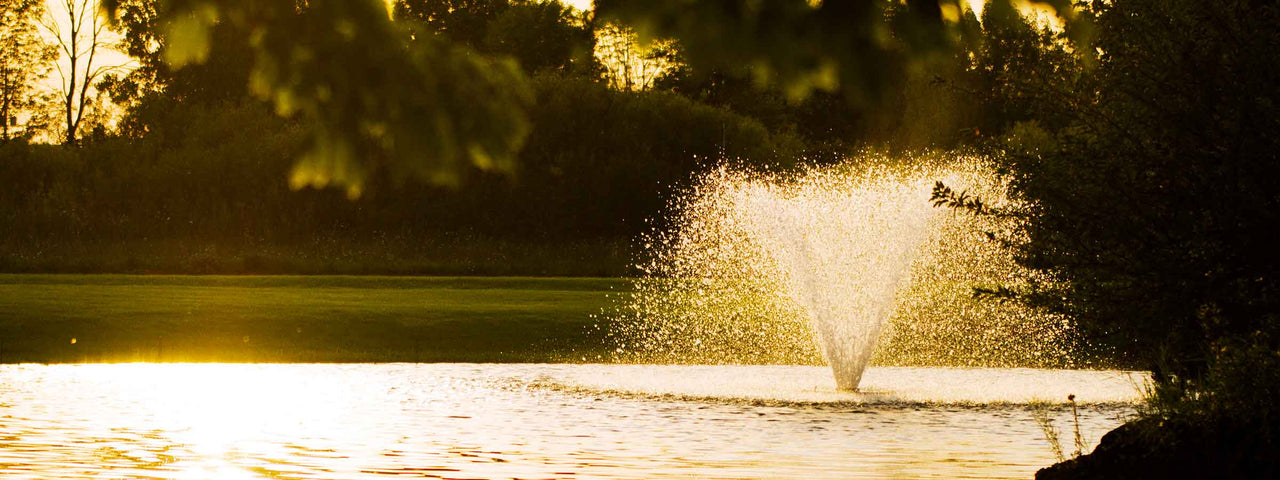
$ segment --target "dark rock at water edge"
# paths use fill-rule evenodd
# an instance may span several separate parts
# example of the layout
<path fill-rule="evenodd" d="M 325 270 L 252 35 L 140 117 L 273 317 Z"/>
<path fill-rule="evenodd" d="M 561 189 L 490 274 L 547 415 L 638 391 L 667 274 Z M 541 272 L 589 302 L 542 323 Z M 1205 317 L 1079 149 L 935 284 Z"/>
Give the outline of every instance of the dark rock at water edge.
<path fill-rule="evenodd" d="M 1092 453 L 1042 469 L 1034 476 L 1038 480 L 1183 479 L 1280 479 L 1280 441 L 1273 434 L 1279 430 L 1262 422 L 1249 423 L 1180 418 L 1166 419 L 1150 417 L 1129 422 L 1106 434 Z"/>

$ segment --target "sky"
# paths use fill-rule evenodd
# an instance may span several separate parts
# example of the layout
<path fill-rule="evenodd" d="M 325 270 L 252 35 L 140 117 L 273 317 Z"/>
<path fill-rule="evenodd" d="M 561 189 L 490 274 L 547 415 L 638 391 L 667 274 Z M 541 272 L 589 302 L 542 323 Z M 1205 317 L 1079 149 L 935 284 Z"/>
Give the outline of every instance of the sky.
<path fill-rule="evenodd" d="M 584 11 L 591 8 L 592 0 L 562 0 L 564 3 Z"/>
<path fill-rule="evenodd" d="M 48 12 L 58 24 L 63 31 L 69 31 L 66 0 L 46 0 L 46 5 Z M 104 47 L 98 54 L 94 61 L 96 65 L 123 65 L 130 62 L 130 58 L 126 54 Z M 119 34 L 108 30 L 103 35 L 103 43 L 117 42 L 120 38 Z M 65 68 L 69 68 L 66 55 L 64 53 L 60 60 Z M 51 34 L 47 30 L 41 29 L 43 35 L 52 40 Z M 74 0 L 77 7 L 85 0 Z M 88 5 L 95 5 L 97 0 L 89 0 Z M 58 76 L 56 70 L 52 76 L 56 82 Z"/>

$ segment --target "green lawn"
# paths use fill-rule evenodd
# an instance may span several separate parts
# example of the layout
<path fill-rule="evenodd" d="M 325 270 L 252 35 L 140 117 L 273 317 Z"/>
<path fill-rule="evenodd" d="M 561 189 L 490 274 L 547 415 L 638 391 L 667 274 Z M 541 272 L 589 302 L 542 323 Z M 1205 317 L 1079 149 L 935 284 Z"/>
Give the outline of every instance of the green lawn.
<path fill-rule="evenodd" d="M 614 296 L 631 288 L 628 280 L 592 278 L 272 276 L 9 275 L 0 275 L 0 362 L 230 361 L 309 362 L 488 362 L 597 360 L 608 349 L 592 325 Z"/>

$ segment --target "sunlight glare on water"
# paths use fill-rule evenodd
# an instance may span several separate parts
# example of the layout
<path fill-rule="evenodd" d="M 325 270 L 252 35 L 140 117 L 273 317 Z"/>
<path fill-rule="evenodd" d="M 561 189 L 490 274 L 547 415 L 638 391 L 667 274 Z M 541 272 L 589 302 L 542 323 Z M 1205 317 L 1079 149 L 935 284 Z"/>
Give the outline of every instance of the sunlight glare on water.
<path fill-rule="evenodd" d="M 114 365 L 0 365 L 0 476 L 7 478 L 280 478 L 293 479 L 382 478 L 407 475 L 432 478 L 913 478 L 934 477 L 1025 478 L 1054 460 L 1032 416 L 1034 408 L 1046 408 L 1065 432 L 1070 412 L 1063 404 L 1037 407 L 1025 402 L 1038 398 L 1053 400 L 1073 392 L 1082 399 L 1080 425 L 1092 443 L 1132 410 L 1136 380 L 1122 372 L 968 369 L 868 369 L 865 393 L 840 392 L 823 367 L 727 366 L 388 364 L 344 365 L 122 364 Z"/>

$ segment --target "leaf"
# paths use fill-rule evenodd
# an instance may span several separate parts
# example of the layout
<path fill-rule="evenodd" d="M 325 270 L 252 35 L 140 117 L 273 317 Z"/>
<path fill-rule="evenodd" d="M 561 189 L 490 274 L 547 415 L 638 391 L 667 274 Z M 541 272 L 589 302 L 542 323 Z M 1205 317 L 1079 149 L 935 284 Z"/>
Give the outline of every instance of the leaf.
<path fill-rule="evenodd" d="M 201 63 L 207 60 L 209 53 L 210 30 L 219 18 L 218 9 L 211 4 L 199 4 L 186 13 L 177 17 L 170 22 L 166 32 L 168 44 L 164 53 L 165 61 L 175 67 L 179 67 L 193 63 Z"/>

